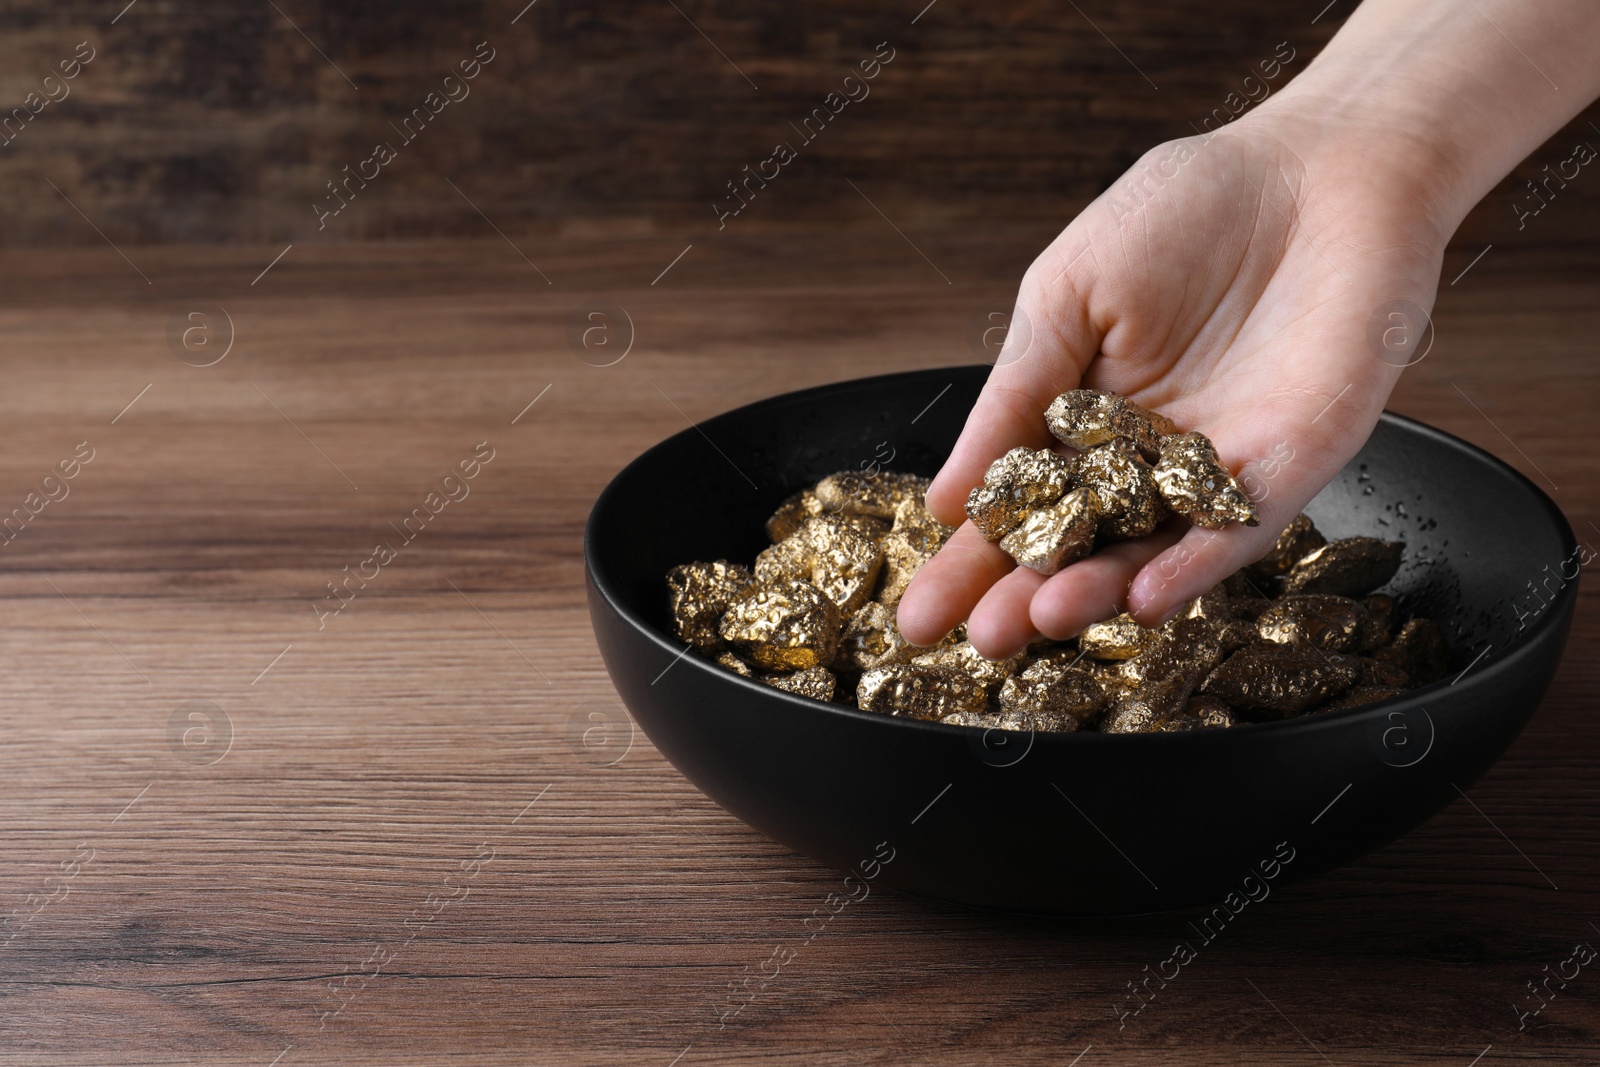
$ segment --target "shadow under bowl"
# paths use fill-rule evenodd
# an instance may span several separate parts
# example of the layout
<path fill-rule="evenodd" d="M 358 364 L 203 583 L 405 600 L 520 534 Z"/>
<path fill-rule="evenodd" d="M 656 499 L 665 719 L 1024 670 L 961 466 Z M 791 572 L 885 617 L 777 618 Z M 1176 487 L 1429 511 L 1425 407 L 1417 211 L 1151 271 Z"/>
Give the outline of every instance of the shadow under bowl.
<path fill-rule="evenodd" d="M 748 563 L 766 543 L 762 524 L 784 497 L 836 470 L 857 468 L 894 450 L 888 468 L 932 475 L 949 453 L 989 371 L 979 366 L 878 376 L 775 397 L 708 420 L 651 448 L 615 477 L 593 507 L 584 539 L 590 613 L 599 648 L 622 702 L 661 753 L 712 800 L 765 835 L 867 881 L 979 907 L 1054 914 L 1127 914 L 1189 907 L 1330 869 L 1400 836 L 1454 800 L 1506 750 L 1531 715 L 1557 668 L 1576 596 L 1577 551 L 1571 529 L 1552 501 L 1519 473 L 1480 449 L 1412 420 L 1386 413 L 1359 454 L 1306 510 L 1329 537 L 1368 535 L 1407 542 L 1403 567 L 1388 587 L 1406 612 L 1437 621 L 1452 647 L 1451 672 L 1438 683 L 1368 707 L 1229 729 L 1158 735 L 1006 733 L 901 719 L 810 700 L 743 679 L 690 652 L 672 636 L 664 575 L 675 564 L 719 558 Z"/>

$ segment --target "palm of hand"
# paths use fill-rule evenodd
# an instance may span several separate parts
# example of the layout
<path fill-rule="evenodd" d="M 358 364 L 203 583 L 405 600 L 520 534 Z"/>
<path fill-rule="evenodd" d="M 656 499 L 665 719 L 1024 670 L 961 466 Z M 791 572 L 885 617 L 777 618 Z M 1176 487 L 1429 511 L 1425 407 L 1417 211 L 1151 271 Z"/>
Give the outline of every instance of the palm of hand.
<path fill-rule="evenodd" d="M 1159 147 L 1081 214 L 1027 271 L 1007 345 L 947 464 L 928 493 L 928 505 L 944 523 L 962 523 L 966 496 L 993 460 L 1018 444 L 1036 448 L 1051 443 L 1041 414 L 1057 393 L 1080 386 L 1120 392 L 1210 436 L 1259 506 L 1261 526 L 1208 531 L 1173 522 L 1149 538 L 1112 545 L 1048 578 L 1018 567 L 967 522 L 915 579 L 899 607 L 900 628 L 912 642 L 930 643 L 966 617 L 972 642 L 985 655 L 1008 655 L 1039 633 L 1061 639 L 1126 607 L 1149 626 L 1269 549 L 1278 532 L 1360 447 L 1398 377 L 1399 367 L 1376 357 L 1367 340 L 1369 320 L 1380 306 L 1399 298 L 1430 306 L 1445 240 L 1427 216 L 1366 179 L 1359 158 L 1308 164 L 1265 129 L 1242 125 Z"/>

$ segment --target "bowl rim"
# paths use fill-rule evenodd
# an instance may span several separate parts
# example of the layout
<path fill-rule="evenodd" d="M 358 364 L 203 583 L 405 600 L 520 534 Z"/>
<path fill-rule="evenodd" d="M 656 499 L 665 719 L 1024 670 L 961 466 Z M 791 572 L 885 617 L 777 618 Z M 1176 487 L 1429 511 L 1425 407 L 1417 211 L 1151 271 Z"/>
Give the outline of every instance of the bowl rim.
<path fill-rule="evenodd" d="M 939 735 L 976 738 L 993 729 L 893 716 L 802 696 L 730 672 L 666 635 L 628 606 L 595 563 L 595 520 L 631 472 L 660 448 L 699 433 L 721 421 L 769 404 L 810 399 L 891 379 L 990 370 L 984 364 L 919 369 L 845 380 L 774 395 L 730 409 L 659 441 L 634 458 L 609 481 L 592 506 L 584 527 L 583 554 L 587 582 L 614 612 L 671 658 L 691 661 L 690 668 L 755 697 L 784 703 L 792 708 Z M 1304 714 L 1286 719 L 1247 723 L 1249 736 L 1263 736 L 1263 730 L 1281 734 L 1337 729 L 1356 720 L 1372 719 L 1406 705 L 1421 707 L 1429 695 L 1472 676 L 1463 693 L 1513 670 L 1519 660 L 1531 654 L 1548 630 L 1565 625 L 1576 603 L 1578 580 L 1568 581 L 1516 642 L 1501 655 L 1474 672 L 1475 660 L 1448 682 L 1444 679 L 1390 698 L 1332 712 Z M 1400 427 L 1499 470 L 1530 489 L 1543 513 L 1553 522 L 1568 555 L 1577 550 L 1576 536 L 1564 513 L 1538 485 L 1499 457 L 1461 438 L 1413 418 L 1385 409 L 1378 422 Z M 1195 730 L 1166 733 L 1105 734 L 1098 731 L 1027 731 L 1035 739 L 1054 744 L 1207 744 L 1213 738 L 1233 735 L 1230 730 Z"/>

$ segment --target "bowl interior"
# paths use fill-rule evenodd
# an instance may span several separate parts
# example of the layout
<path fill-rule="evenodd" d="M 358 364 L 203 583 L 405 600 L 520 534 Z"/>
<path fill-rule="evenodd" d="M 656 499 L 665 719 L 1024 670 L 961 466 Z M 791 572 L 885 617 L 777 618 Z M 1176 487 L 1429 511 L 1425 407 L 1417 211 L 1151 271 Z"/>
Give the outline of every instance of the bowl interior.
<path fill-rule="evenodd" d="M 977 366 L 906 373 L 852 381 L 777 397 L 712 418 L 653 447 L 617 477 L 597 504 L 589 525 L 589 562 L 596 582 L 625 614 L 672 642 L 663 575 L 673 566 L 696 560 L 723 559 L 748 564 L 767 543 L 762 524 L 785 497 L 834 471 L 879 468 L 932 475 L 947 456 L 990 369 Z M 1549 499 L 1516 471 L 1471 445 L 1401 416 L 1386 413 L 1363 449 L 1305 510 L 1329 538 L 1366 535 L 1407 542 L 1402 569 L 1385 589 L 1399 596 L 1403 611 L 1435 620 L 1451 643 L 1453 670 L 1459 671 L 1489 649 L 1497 658 L 1531 631 L 1578 569 L 1571 529 Z"/>

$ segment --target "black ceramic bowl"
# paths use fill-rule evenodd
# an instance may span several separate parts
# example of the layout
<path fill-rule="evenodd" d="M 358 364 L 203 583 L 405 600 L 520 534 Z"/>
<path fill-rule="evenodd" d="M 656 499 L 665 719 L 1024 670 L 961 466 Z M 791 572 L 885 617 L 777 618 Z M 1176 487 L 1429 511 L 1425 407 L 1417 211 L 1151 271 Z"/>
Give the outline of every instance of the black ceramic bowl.
<path fill-rule="evenodd" d="M 1516 471 L 1471 445 L 1408 419 L 1387 413 L 1359 455 L 1307 510 L 1329 536 L 1372 535 L 1407 541 L 1406 562 L 1390 586 L 1406 610 L 1438 621 L 1453 648 L 1451 672 L 1438 684 L 1365 708 L 1267 724 L 1168 735 L 1008 734 L 894 718 L 801 698 L 734 675 L 691 653 L 671 635 L 663 575 L 674 564 L 722 558 L 748 563 L 766 543 L 762 523 L 786 495 L 832 472 L 886 459 L 888 469 L 933 474 L 953 444 L 989 368 L 969 367 L 875 377 L 780 396 L 713 418 L 650 449 L 614 478 L 591 512 L 585 540 L 590 616 L 605 663 L 621 698 L 655 746 L 696 786 L 738 818 L 790 847 L 877 883 L 978 906 L 1046 913 L 1135 913 L 1214 903 L 1331 868 L 1404 833 L 1456 798 L 1510 745 L 1540 700 L 1558 664 L 1576 595 L 1575 538 L 1555 504 Z"/>

